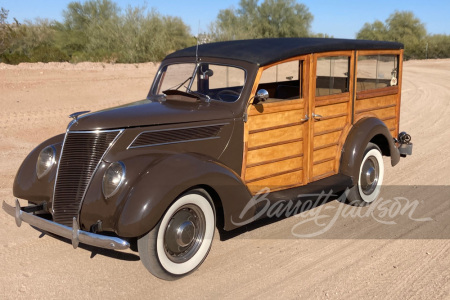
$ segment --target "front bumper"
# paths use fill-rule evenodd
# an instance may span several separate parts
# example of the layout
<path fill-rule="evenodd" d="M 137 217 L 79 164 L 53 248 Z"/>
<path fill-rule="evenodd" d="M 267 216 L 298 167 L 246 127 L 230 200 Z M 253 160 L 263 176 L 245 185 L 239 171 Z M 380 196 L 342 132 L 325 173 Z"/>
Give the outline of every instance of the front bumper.
<path fill-rule="evenodd" d="M 23 211 L 20 206 L 19 202 L 16 198 L 15 207 L 12 206 L 3 201 L 2 209 L 15 218 L 17 226 L 21 226 L 22 221 L 40 229 L 71 240 L 75 250 L 77 248 L 79 243 L 90 245 L 101 248 L 116 250 L 126 250 L 131 246 L 128 242 L 117 237 L 112 237 L 79 230 L 76 218 L 73 218 L 73 228 L 55 222 L 44 219 L 36 215 Z"/>

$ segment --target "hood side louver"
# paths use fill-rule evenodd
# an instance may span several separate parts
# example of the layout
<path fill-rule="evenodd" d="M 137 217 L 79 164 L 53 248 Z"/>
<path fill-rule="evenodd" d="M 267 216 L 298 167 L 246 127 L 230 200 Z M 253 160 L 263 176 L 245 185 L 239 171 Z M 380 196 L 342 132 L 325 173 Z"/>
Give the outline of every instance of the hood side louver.
<path fill-rule="evenodd" d="M 209 139 L 218 138 L 221 130 L 224 124 L 220 124 L 216 125 L 212 125 L 197 127 L 193 127 L 177 129 L 172 129 L 149 131 L 143 132 L 139 134 L 131 144 L 128 148 L 136 148 L 154 146 L 161 145 L 184 142 L 197 141 Z"/>

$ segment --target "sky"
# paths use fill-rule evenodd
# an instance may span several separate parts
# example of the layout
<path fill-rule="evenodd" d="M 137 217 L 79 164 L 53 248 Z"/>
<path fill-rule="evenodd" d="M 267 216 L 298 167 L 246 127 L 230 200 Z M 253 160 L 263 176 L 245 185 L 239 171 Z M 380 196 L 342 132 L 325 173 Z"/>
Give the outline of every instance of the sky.
<path fill-rule="evenodd" d="M 357 33 L 366 22 L 372 23 L 376 20 L 385 21 L 394 11 L 412 11 L 424 24 L 429 34 L 450 34 L 450 0 L 430 0 L 426 1 L 408 0 L 376 0 L 372 1 L 356 0 L 308 0 L 296 1 L 305 4 L 314 18 L 311 28 L 312 33 L 322 33 L 330 35 L 336 38 L 355 38 Z M 198 31 L 206 32 L 210 23 L 215 20 L 220 10 L 239 6 L 239 0 L 223 0 L 219 1 L 209 0 L 159 0 L 155 1 L 147 0 L 112 0 L 123 9 L 130 5 L 133 7 L 145 5 L 149 8 L 155 8 L 161 15 L 179 16 L 190 28 L 194 36 Z M 61 0 L 0 0 L 0 7 L 9 10 L 9 21 L 15 18 L 20 22 L 27 20 L 33 20 L 38 17 L 61 21 L 63 17 L 63 11 L 71 1 Z"/>

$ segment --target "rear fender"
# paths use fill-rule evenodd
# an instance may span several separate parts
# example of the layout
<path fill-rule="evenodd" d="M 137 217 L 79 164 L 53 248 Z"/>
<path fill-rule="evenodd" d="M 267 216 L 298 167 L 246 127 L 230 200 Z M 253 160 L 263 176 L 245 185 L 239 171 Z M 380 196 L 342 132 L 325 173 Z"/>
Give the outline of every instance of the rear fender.
<path fill-rule="evenodd" d="M 340 166 L 340 173 L 351 177 L 354 185 L 358 178 L 359 166 L 363 158 L 365 148 L 370 141 L 375 142 L 381 148 L 384 155 L 389 155 L 391 158 L 391 165 L 394 166 L 400 161 L 400 154 L 388 129 L 384 123 L 377 118 L 370 117 L 359 120 L 352 128 L 348 135 L 342 150 Z"/>

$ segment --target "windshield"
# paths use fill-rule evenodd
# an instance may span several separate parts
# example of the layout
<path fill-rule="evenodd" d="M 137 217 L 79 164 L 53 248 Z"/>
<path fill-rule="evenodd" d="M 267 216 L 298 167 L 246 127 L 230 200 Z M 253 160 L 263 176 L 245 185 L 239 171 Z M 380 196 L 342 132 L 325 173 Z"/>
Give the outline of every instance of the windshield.
<path fill-rule="evenodd" d="M 173 64 L 164 66 L 161 70 L 158 78 L 154 85 L 153 91 L 153 95 L 163 94 L 165 91 L 176 90 L 192 94 L 196 94 L 211 99 L 228 102 L 234 102 L 239 98 L 245 83 L 246 75 L 245 71 L 237 67 L 223 65 L 204 63 L 199 64 L 189 63 L 182 63 L 180 64 Z"/>

